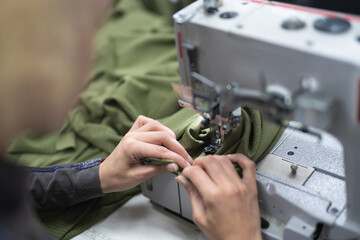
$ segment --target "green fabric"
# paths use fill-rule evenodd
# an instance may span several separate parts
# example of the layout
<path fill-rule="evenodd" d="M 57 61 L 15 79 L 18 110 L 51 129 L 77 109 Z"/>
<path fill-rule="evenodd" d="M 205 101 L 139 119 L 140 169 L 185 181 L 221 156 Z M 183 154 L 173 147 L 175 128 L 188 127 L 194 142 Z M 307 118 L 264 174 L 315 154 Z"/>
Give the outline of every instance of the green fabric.
<path fill-rule="evenodd" d="M 38 136 L 31 132 L 25 133 L 17 138 L 8 148 L 8 154 L 15 163 L 39 167 L 63 163 L 79 162 L 106 156 L 111 152 L 129 129 L 140 114 L 156 119 L 173 130 L 180 142 L 193 157 L 201 155 L 209 139 L 209 129 L 200 129 L 201 116 L 187 109 L 183 109 L 178 106 L 176 97 L 171 88 L 170 82 L 179 82 L 178 67 L 173 30 L 165 13 L 161 15 L 164 10 L 158 9 L 160 0 L 143 5 L 144 1 L 124 0 L 116 3 L 109 16 L 96 37 L 96 62 L 91 73 L 91 82 L 82 95 L 80 105 L 70 112 L 61 129 L 48 135 Z M 68 239 L 79 234 L 107 216 L 140 191 L 138 187 L 124 192 L 108 194 L 104 197 L 87 201 L 74 206 L 40 213 L 41 220 L 53 236 L 59 239 Z M 241 125 L 238 129 L 226 137 L 224 145 L 216 154 L 222 154 L 240 152 L 257 161 L 272 148 L 282 133 L 283 129 L 263 122 L 259 112 L 245 108 Z"/>

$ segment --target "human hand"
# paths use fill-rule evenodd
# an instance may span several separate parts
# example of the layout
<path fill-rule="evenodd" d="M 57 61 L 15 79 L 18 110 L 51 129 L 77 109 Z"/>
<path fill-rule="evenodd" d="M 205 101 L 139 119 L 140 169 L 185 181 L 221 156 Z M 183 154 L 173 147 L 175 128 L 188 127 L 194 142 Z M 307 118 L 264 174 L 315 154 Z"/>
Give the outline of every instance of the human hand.
<path fill-rule="evenodd" d="M 191 200 L 193 212 L 193 220 L 210 240 L 249 239 L 261 239 L 260 224 L 260 216 L 257 195 L 257 191 L 255 175 L 255 163 L 241 154 L 223 156 L 217 155 L 200 157 L 194 161 L 193 166 L 183 169 L 183 176 L 176 177 L 177 181 L 186 188 Z M 232 163 L 237 163 L 243 168 L 243 177 L 240 178 Z"/>
<path fill-rule="evenodd" d="M 171 159 L 175 161 L 183 167 L 191 166 L 192 160 L 186 151 L 176 139 L 175 133 L 157 121 L 143 116 L 139 116 L 127 134 L 123 138 L 111 154 L 100 164 L 99 175 L 102 191 L 106 193 L 126 190 L 135 186 L 155 175 L 166 171 L 173 172 L 179 171 L 177 163 L 170 163 L 162 166 L 144 165 L 141 159 L 149 157 L 164 159 Z"/>

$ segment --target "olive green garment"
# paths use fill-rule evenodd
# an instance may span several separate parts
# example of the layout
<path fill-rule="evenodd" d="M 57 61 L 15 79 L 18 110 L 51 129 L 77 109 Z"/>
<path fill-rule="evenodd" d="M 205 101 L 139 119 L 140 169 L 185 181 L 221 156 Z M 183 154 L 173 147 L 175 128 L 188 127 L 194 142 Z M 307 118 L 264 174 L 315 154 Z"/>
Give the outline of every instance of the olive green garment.
<path fill-rule="evenodd" d="M 31 132 L 25 133 L 17 138 L 8 148 L 9 157 L 18 164 L 41 167 L 56 164 L 78 162 L 108 156 L 129 129 L 139 115 L 144 115 L 158 120 L 173 130 L 180 142 L 193 157 L 200 156 L 209 139 L 209 129 L 200 129 L 201 117 L 192 111 L 180 108 L 177 103 L 177 99 L 171 88 L 170 82 L 180 82 L 173 30 L 163 5 L 157 0 L 150 5 L 149 1 L 124 0 L 117 1 L 96 37 L 96 62 L 91 73 L 91 81 L 81 97 L 81 103 L 69 113 L 61 129 L 48 135 L 38 136 Z M 91 200 L 69 207 L 39 213 L 42 222 L 53 236 L 59 239 L 69 239 L 79 234 L 107 216 L 140 191 L 138 187 L 124 192 L 108 194 L 104 197 Z M 282 129 L 276 126 L 270 126 L 262 120 L 259 112 L 244 108 L 241 127 L 226 137 L 224 145 L 217 154 L 240 152 L 257 161 L 272 148 L 282 133 Z"/>

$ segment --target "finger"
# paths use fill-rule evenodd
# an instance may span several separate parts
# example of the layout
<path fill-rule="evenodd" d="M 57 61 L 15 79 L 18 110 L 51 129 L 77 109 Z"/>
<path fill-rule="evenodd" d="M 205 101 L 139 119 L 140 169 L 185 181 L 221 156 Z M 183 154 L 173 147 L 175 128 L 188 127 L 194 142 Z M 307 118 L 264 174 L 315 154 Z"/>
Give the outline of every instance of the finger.
<path fill-rule="evenodd" d="M 187 160 L 179 154 L 163 146 L 161 146 L 153 144 L 140 141 L 137 141 L 133 144 L 135 144 L 137 149 L 132 151 L 133 152 L 136 159 L 149 158 L 153 158 L 168 159 L 172 160 L 176 162 L 180 165 L 185 168 L 186 167 L 191 166 L 191 165 Z"/>
<path fill-rule="evenodd" d="M 223 167 L 224 168 L 226 173 L 229 180 L 234 183 L 238 181 L 239 179 L 239 175 L 234 165 L 231 160 L 230 160 L 228 156 L 223 156 L 223 158 L 221 158 L 221 162 Z"/>
<path fill-rule="evenodd" d="M 223 166 L 223 161 L 221 161 L 224 156 L 207 155 L 207 156 L 200 157 L 196 159 L 193 165 L 198 166 L 204 169 L 212 180 L 217 184 L 222 184 L 220 185 L 226 184 L 230 180 Z"/>
<path fill-rule="evenodd" d="M 172 130 L 158 122 L 159 121 L 152 120 L 152 121 L 147 123 L 135 130 L 137 132 L 141 132 L 158 131 L 164 131 L 168 132 L 171 136 L 172 138 L 176 139 L 176 135 L 175 134 Z"/>
<path fill-rule="evenodd" d="M 176 181 L 185 188 L 189 195 L 192 206 L 193 215 L 193 219 L 197 225 L 201 226 L 199 227 L 205 226 L 206 223 L 205 206 L 201 197 L 199 193 L 191 182 L 187 181 L 186 178 L 180 175 L 175 178 Z"/>
<path fill-rule="evenodd" d="M 227 155 L 230 160 L 235 163 L 238 163 L 241 168 L 242 168 L 243 172 L 242 171 L 243 179 L 244 183 L 251 186 L 252 187 L 256 186 L 256 178 L 255 163 L 242 154 L 234 154 L 232 155 Z"/>
<path fill-rule="evenodd" d="M 177 164 L 173 163 L 168 163 L 170 164 L 166 164 L 166 170 L 169 172 L 177 172 L 179 170 L 179 166 Z"/>
<path fill-rule="evenodd" d="M 144 132 L 138 133 L 134 136 L 137 140 L 152 144 L 161 145 L 165 146 L 165 147 L 181 156 L 188 162 L 191 164 L 193 162 L 191 158 L 183 146 L 175 139 L 170 136 L 168 132 L 162 131 L 154 131 L 152 132 Z"/>
<path fill-rule="evenodd" d="M 203 198 L 210 197 L 209 195 L 211 195 L 213 191 L 217 186 L 216 185 L 210 177 L 205 171 L 205 170 L 198 166 L 192 166 L 190 167 L 185 168 L 182 172 L 183 175 L 190 180 L 195 187 Z"/>
<path fill-rule="evenodd" d="M 133 125 L 130 129 L 129 131 L 134 131 L 139 128 L 140 128 L 145 125 L 149 123 L 156 121 L 152 119 L 144 116 L 143 115 L 139 115 L 135 121 Z"/>

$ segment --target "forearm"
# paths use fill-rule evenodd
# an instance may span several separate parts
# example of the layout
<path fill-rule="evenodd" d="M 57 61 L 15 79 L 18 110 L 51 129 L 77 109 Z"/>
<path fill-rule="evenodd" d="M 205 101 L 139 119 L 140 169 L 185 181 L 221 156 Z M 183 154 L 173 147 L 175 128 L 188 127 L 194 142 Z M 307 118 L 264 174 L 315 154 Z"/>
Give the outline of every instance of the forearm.
<path fill-rule="evenodd" d="M 28 179 L 29 188 L 35 207 L 41 210 L 47 210 L 61 207 L 65 207 L 94 198 L 98 197 L 103 195 L 100 184 L 99 177 L 99 167 L 100 159 L 94 160 L 83 163 L 62 165 L 42 168 L 29 168 L 30 172 Z"/>

